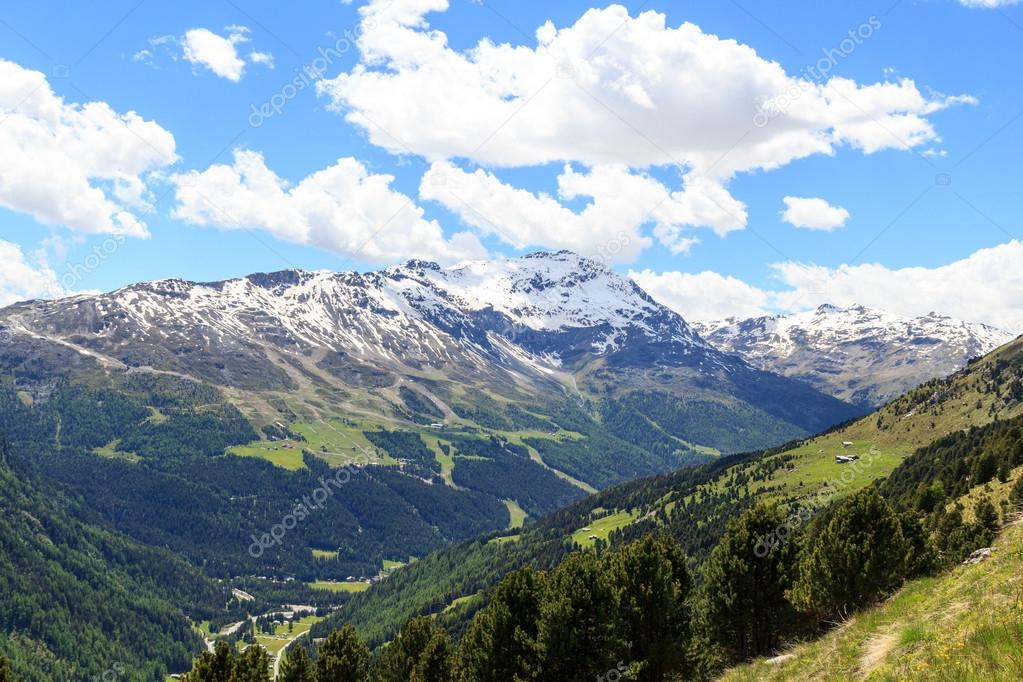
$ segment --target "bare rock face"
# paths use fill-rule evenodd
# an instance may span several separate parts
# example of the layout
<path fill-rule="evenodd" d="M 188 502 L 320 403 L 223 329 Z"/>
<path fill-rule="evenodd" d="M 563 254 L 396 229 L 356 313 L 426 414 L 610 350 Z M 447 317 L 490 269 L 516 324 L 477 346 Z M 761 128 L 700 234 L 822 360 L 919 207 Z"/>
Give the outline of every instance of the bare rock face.
<path fill-rule="evenodd" d="M 963 562 L 963 565 L 973 565 L 981 563 L 990 558 L 995 551 L 993 547 L 989 547 L 976 550 Z"/>

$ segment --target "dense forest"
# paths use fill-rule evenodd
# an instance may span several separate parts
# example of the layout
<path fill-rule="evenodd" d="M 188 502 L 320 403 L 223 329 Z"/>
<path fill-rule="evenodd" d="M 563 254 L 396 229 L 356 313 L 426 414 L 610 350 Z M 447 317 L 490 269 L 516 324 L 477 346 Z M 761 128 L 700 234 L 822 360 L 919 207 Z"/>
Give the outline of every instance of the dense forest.
<path fill-rule="evenodd" d="M 30 469 L 22 456 L 4 444 L 0 446 L 0 646 L 19 678 L 30 682 L 87 679 L 120 664 L 123 680 L 162 680 L 168 669 L 181 670 L 203 645 L 185 616 L 196 621 L 232 617 L 223 607 L 231 601 L 230 592 L 166 550 L 142 546 L 96 522 L 91 513 L 42 480 Z"/>
<path fill-rule="evenodd" d="M 313 628 L 309 641 L 344 636 L 342 651 L 359 652 L 359 670 L 380 679 L 477 679 L 465 670 L 497 665 L 493 659 L 468 660 L 486 623 L 495 619 L 507 575 L 528 583 L 545 602 L 570 604 L 582 586 L 594 590 L 586 607 L 604 612 L 611 631 L 585 634 L 619 658 L 606 671 L 625 679 L 660 679 L 656 670 L 700 676 L 821 632 L 826 624 L 878 601 L 908 579 L 950 566 L 992 540 L 1008 510 L 981 496 L 966 507 L 949 503 L 975 487 L 1007 479 L 1023 459 L 1023 418 L 953 434 L 917 451 L 877 486 L 817 513 L 783 495 L 780 506 L 765 505 L 774 474 L 789 465 L 785 448 L 713 459 L 704 464 L 612 487 L 591 498 L 531 458 L 530 447 L 567 469 L 582 450 L 597 464 L 623 453 L 641 453 L 626 472 L 580 464 L 580 472 L 604 485 L 671 460 L 690 463 L 702 458 L 676 436 L 672 414 L 661 412 L 657 422 L 644 415 L 655 403 L 602 403 L 599 428 L 579 406 L 555 405 L 503 416 L 513 425 L 529 424 L 554 439 L 446 429 L 437 445 L 456 465 L 450 474 L 458 490 L 443 483 L 433 451 L 413 430 L 369 430 L 369 441 L 401 462 L 401 467 L 332 468 L 307 451 L 302 469 L 287 471 L 262 460 L 223 455 L 225 447 L 258 438 L 253 427 L 215 391 L 174 377 L 120 377 L 119 381 L 56 382 L 42 398 L 25 397 L 8 381 L 0 382 L 0 431 L 6 440 L 5 459 L 22 488 L 12 485 L 7 508 L 39 510 L 7 519 L 0 542 L 31 542 L 41 537 L 16 524 L 83 525 L 75 543 L 59 533 L 47 539 L 65 553 L 54 556 L 48 544 L 18 546 L 18 555 L 55 557 L 48 565 L 4 565 L 9 594 L 33 595 L 54 610 L 53 620 L 29 618 L 36 605 L 6 604 L 0 637 L 13 671 L 30 682 L 45 679 L 51 669 L 107 671 L 111 652 L 123 647 L 128 679 L 157 679 L 167 669 L 182 669 L 201 646 L 188 619 L 218 627 L 247 612 L 291 602 L 345 608 Z M 670 649 L 685 654 L 668 664 L 649 652 L 639 656 L 614 566 L 623 556 L 653 551 L 651 543 L 686 571 L 676 575 L 685 627 Z M 520 622 L 527 648 L 513 655 L 525 679 L 545 679 L 543 670 L 583 649 L 557 649 L 540 634 L 556 626 L 540 612 Z M 67 573 L 88 582 L 98 596 L 81 602 L 75 651 L 61 634 L 70 604 L 25 577 L 55 571 L 46 584 L 67 587 Z M 306 581 L 377 575 L 385 561 L 425 557 L 354 597 L 312 591 Z M 583 552 L 571 534 L 607 512 L 633 509 L 636 518 Z M 242 679 L 258 679 L 258 649 L 200 663 Z M 303 521 L 278 537 L 274 530 L 320 489 L 331 502 L 307 507 Z M 538 522 L 511 532 L 504 496 L 514 499 Z M 139 622 L 130 632 L 107 622 L 107 604 L 130 609 Z M 244 608 L 207 576 L 229 579 L 257 599 Z M 288 658 L 306 656 L 310 672 L 333 656 L 296 646 Z M 842 539 L 858 532 L 875 555 L 850 554 Z M 815 517 L 778 543 L 778 530 L 807 512 Z M 407 408 L 432 417 L 424 395 L 403 395 Z M 404 634 L 404 662 L 383 663 Z M 479 410 L 496 420 L 501 406 L 483 401 Z M 102 647 L 105 623 L 116 632 L 114 646 Z M 754 574 L 756 599 L 738 599 Z M 267 437 L 290 438 L 299 435 L 279 425 Z M 150 659 L 152 642 L 161 642 L 165 657 Z M 164 639 L 149 636 L 156 621 Z M 1023 499 L 1019 483 L 1011 499 Z"/>
<path fill-rule="evenodd" d="M 384 560 L 425 555 L 453 542 L 509 525 L 507 506 L 491 494 L 436 485 L 382 466 L 338 471 L 306 453 L 305 468 L 290 473 L 262 460 L 222 455 L 226 446 L 256 439 L 252 426 L 220 398 L 183 380 L 144 384 L 137 377 L 117 390 L 60 384 L 44 402 L 27 405 L 9 383 L 0 383 L 0 430 L 49 479 L 85 501 L 107 524 L 145 544 L 169 548 L 213 576 L 263 575 L 292 576 L 301 580 L 376 575 Z M 304 519 L 279 543 L 250 552 L 254 543 L 324 487 L 323 480 L 338 480 L 345 494 L 335 494 L 338 486 L 328 485 L 329 503 L 309 505 Z M 339 552 L 335 560 L 314 559 L 309 547 Z M 118 449 L 106 457 L 97 457 L 93 450 L 116 441 Z"/>
<path fill-rule="evenodd" d="M 605 402 L 601 408 L 606 420 L 623 420 L 626 414 L 631 425 L 630 431 L 638 434 L 659 432 L 673 438 L 707 445 L 727 454 L 736 453 L 754 449 L 766 441 L 779 443 L 807 435 L 805 431 L 784 423 L 753 407 L 706 400 L 686 399 L 663 392 L 649 391 L 636 391 Z"/>

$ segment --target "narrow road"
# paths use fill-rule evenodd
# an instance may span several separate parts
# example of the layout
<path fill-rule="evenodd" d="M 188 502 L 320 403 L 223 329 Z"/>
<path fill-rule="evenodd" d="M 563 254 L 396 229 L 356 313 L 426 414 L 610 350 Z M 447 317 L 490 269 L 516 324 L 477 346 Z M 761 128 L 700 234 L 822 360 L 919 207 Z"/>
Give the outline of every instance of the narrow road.
<path fill-rule="evenodd" d="M 285 656 L 289 647 L 310 631 L 306 631 L 299 634 L 287 642 L 280 650 L 274 662 L 272 679 L 276 680 L 278 678 L 281 662 Z"/>

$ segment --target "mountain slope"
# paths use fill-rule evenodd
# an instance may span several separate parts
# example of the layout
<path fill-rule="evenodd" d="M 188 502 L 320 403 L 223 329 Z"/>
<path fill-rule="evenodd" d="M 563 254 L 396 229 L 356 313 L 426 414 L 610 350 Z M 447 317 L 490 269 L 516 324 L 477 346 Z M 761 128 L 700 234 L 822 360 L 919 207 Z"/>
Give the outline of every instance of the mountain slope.
<path fill-rule="evenodd" d="M 181 670 L 204 644 L 192 629 L 185 613 L 198 621 L 220 610 L 230 597 L 229 593 L 165 550 L 147 548 L 83 518 L 83 510 L 55 489 L 9 464 L 14 457 L 3 444 L 0 454 L 0 652 L 10 658 L 15 675 L 31 682 L 59 679 L 87 679 L 117 668 L 119 678 L 127 680 L 161 680 L 168 670 Z"/>
<path fill-rule="evenodd" d="M 1012 340 L 1012 335 L 987 325 L 957 321 L 934 313 L 924 317 L 908 318 L 861 306 L 846 308 L 824 305 L 814 311 L 785 315 L 697 323 L 693 326 L 713 345 L 723 351 L 741 356 L 756 367 L 805 381 L 822 391 L 858 405 L 873 407 L 882 405 L 930 379 L 945 376 L 964 366 L 969 359 L 983 355 Z"/>
<path fill-rule="evenodd" d="M 488 590 L 507 573 L 526 565 L 541 568 L 556 565 L 574 543 L 585 544 L 591 535 L 618 543 L 635 539 L 659 527 L 666 527 L 698 564 L 705 557 L 723 532 L 726 522 L 761 498 L 773 499 L 789 507 L 817 510 L 892 473 L 914 452 L 949 434 L 1023 416 L 1023 339 L 1018 339 L 950 376 L 926 383 L 871 415 L 810 439 L 763 452 L 734 455 L 705 465 L 619 485 L 573 504 L 513 536 L 515 541 L 482 540 L 449 548 L 422 560 L 354 600 L 343 616 L 376 642 L 385 641 L 403 619 L 412 614 L 439 611 L 454 600 Z M 850 465 L 836 462 L 836 455 L 858 455 L 861 460 Z M 909 470 L 919 469 L 914 459 Z"/>
<path fill-rule="evenodd" d="M 1023 573 L 1023 524 L 1008 525 L 995 545 L 991 558 L 979 564 L 959 567 L 944 575 L 912 581 L 883 605 L 859 615 L 817 641 L 794 647 L 781 657 L 731 669 L 720 678 L 724 682 L 815 679 L 841 681 L 868 678 L 874 680 L 1010 680 L 1023 678 L 1023 662 L 1018 655 L 1023 647 L 1023 620 L 1019 608 L 1020 578 Z"/>
<path fill-rule="evenodd" d="M 564 251 L 446 268 L 418 261 L 372 273 L 284 272 L 204 284 L 171 280 L 131 286 L 102 296 L 82 296 L 55 302 L 19 304 L 0 311 L 0 324 L 13 340 L 0 349 L 0 361 L 27 386 L 68 371 L 158 372 L 182 375 L 223 388 L 227 397 L 259 428 L 286 422 L 305 424 L 365 415 L 371 428 L 422 426 L 437 420 L 520 438 L 524 431 L 579 432 L 578 412 L 588 416 L 583 435 L 600 430 L 600 403 L 630 397 L 669 406 L 658 424 L 631 412 L 612 421 L 611 449 L 641 466 L 609 467 L 607 460 L 584 457 L 570 466 L 550 437 L 528 444 L 536 458 L 557 471 L 597 487 L 680 466 L 701 451 L 731 452 L 770 445 L 820 430 L 857 414 L 856 409 L 801 383 L 753 367 L 706 344 L 680 316 L 654 301 L 636 285 L 600 264 Z M 658 431 L 661 444 L 652 456 L 642 443 L 648 432 Z M 717 433 L 698 429 L 709 414 L 726 429 Z M 591 439 L 590 453 L 607 453 L 606 442 Z"/>

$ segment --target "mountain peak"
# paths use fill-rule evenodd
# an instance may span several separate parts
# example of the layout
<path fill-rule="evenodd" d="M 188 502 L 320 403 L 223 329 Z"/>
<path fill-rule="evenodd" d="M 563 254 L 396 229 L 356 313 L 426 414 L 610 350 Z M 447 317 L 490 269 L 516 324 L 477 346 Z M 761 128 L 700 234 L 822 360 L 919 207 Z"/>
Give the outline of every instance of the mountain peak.
<path fill-rule="evenodd" d="M 1011 335 L 983 324 L 964 322 L 933 313 L 919 317 L 907 317 L 860 305 L 844 308 L 829 303 L 810 311 L 738 321 L 732 320 L 699 323 L 695 327 L 707 341 L 724 352 L 737 354 L 759 368 L 806 380 L 821 390 L 846 400 L 866 406 L 877 406 L 930 379 L 950 374 L 965 365 L 970 358 L 987 353 L 1012 340 Z"/>

